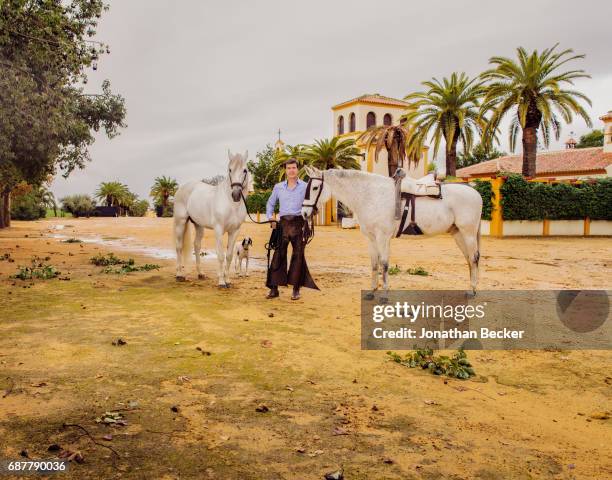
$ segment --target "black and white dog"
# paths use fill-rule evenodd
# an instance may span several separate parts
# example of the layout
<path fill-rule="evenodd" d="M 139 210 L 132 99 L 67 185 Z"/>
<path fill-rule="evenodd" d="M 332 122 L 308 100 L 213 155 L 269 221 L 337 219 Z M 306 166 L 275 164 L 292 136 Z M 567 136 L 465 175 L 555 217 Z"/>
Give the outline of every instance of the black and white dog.
<path fill-rule="evenodd" d="M 235 258 L 236 256 L 235 264 L 235 268 L 236 272 L 240 277 L 242 274 L 242 261 L 246 260 L 245 272 L 245 276 L 248 276 L 249 254 L 249 249 L 252 244 L 252 240 L 250 237 L 246 237 L 242 240 L 241 244 L 236 247 Z"/>

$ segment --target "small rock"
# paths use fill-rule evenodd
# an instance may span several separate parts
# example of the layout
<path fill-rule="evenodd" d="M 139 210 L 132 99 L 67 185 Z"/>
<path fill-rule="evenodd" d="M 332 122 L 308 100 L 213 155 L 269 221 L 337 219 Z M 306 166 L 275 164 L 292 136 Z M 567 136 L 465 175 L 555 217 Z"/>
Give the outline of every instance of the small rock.
<path fill-rule="evenodd" d="M 119 339 L 113 341 L 112 344 L 114 346 L 122 346 L 127 344 L 127 342 L 121 338 L 117 338 Z"/>
<path fill-rule="evenodd" d="M 108 441 L 112 441 L 113 437 L 112 435 L 108 434 L 102 437 L 103 440 Z"/>
<path fill-rule="evenodd" d="M 344 480 L 343 470 L 339 468 L 339 470 L 332 472 L 327 473 L 324 475 L 324 479 L 327 480 Z"/>
<path fill-rule="evenodd" d="M 274 318 L 274 313 L 270 312 L 268 315 L 268 317 L 272 318 L 273 316 Z"/>
<path fill-rule="evenodd" d="M 27 450 L 26 449 L 22 449 L 24 450 L 21 450 L 19 454 L 20 456 L 25 458 L 29 458 L 29 454 Z"/>
<path fill-rule="evenodd" d="M 333 431 L 333 435 L 346 435 L 350 434 L 343 428 L 338 426 L 336 427 L 335 427 Z"/>
<path fill-rule="evenodd" d="M 607 412 L 596 412 L 592 414 L 591 413 L 590 418 L 600 420 L 606 420 L 610 418 L 610 414 Z"/>
<path fill-rule="evenodd" d="M 261 404 L 257 406 L 255 410 L 256 410 L 256 412 L 264 413 L 269 412 L 269 409 L 265 404 Z"/>
<path fill-rule="evenodd" d="M 374 404 L 371 409 L 373 411 L 379 411 L 379 407 L 378 409 L 377 405 Z"/>
<path fill-rule="evenodd" d="M 50 444 L 47 450 L 50 452 L 54 452 L 62 450 L 61 449 L 60 445 L 56 444 Z"/>
<path fill-rule="evenodd" d="M 388 457 L 383 459 L 383 463 L 388 464 L 393 464 L 394 462 L 394 460 L 390 458 L 389 459 Z"/>
<path fill-rule="evenodd" d="M 175 405 L 171 407 L 171 411 L 177 413 L 179 412 L 179 407 Z"/>

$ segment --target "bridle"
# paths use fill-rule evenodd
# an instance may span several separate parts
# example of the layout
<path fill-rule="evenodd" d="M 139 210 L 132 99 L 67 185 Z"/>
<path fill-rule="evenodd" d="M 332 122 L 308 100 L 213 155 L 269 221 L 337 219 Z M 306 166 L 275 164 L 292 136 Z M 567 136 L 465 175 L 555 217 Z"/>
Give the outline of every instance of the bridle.
<path fill-rule="evenodd" d="M 231 172 L 231 168 L 228 167 L 228 177 L 231 183 L 230 188 L 231 190 L 235 187 L 240 187 L 241 189 L 241 198 L 245 197 L 242 193 L 246 185 L 248 174 L 248 170 L 245 168 L 244 170 L 242 182 L 232 182 Z M 234 200 L 235 202 L 239 202 L 240 200 L 239 198 L 238 200 Z"/>
<path fill-rule="evenodd" d="M 320 177 L 310 177 L 308 182 L 302 207 L 310 207 L 312 210 L 310 217 L 305 222 L 302 234 L 303 241 L 307 244 L 314 238 L 315 231 L 314 216 L 318 213 L 318 209 L 317 205 L 322 194 L 324 183 L 324 176 L 322 172 Z M 316 197 L 312 204 L 307 204 L 305 200 L 310 200 L 312 185 L 312 180 L 319 180 L 320 182 Z"/>
<path fill-rule="evenodd" d="M 322 173 L 320 177 L 310 177 L 308 182 L 303 204 L 302 203 L 302 207 L 308 207 L 312 208 L 312 212 L 311 217 L 318 213 L 318 209 L 317 205 L 323 190 L 324 181 L 324 177 Z M 317 180 L 321 181 L 320 186 L 313 204 L 306 204 L 305 201 L 310 199 L 312 184 L 312 180 Z"/>

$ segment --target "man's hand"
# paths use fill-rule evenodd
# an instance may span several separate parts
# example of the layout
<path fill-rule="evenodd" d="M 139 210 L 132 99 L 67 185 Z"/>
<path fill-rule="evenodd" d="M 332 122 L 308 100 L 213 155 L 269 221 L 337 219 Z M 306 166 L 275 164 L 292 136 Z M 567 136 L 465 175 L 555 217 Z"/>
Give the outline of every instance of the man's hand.
<path fill-rule="evenodd" d="M 275 229 L 277 225 L 277 222 L 273 220 L 270 223 L 271 229 Z"/>

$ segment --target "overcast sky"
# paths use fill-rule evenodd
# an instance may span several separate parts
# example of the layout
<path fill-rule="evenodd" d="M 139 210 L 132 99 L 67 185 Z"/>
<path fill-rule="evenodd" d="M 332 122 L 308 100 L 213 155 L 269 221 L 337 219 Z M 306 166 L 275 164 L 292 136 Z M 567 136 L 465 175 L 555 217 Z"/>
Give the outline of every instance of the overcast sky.
<path fill-rule="evenodd" d="M 367 93 L 376 93 L 399 98 L 420 88 L 421 81 L 459 71 L 474 75 L 484 70 L 491 55 L 514 56 L 517 45 L 539 50 L 557 43 L 587 56 L 573 66 L 587 70 L 593 77 L 579 82 L 576 87 L 590 97 L 594 105 L 588 108 L 595 127 L 601 127 L 598 117 L 612 109 L 612 67 L 610 23 L 612 16 L 612 1 L 578 2 L 561 0 L 428 2 L 339 0 L 217 1 L 110 0 L 110 10 L 103 16 L 96 39 L 111 44 L 111 54 L 102 57 L 97 71 L 91 71 L 87 91 L 95 93 L 104 79 L 110 79 L 113 90 L 126 98 L 128 127 L 112 141 L 100 135 L 91 150 L 92 160 L 84 170 L 73 173 L 68 180 L 57 178 L 52 188 L 58 197 L 74 193 L 92 193 L 101 181 L 120 180 L 141 196 L 146 197 L 155 176 L 168 175 L 182 182 L 224 172 L 228 147 L 233 151 L 249 150 L 249 157 L 276 140 L 276 131 L 280 128 L 287 144 L 304 143 L 332 135 L 331 105 Z M 589 130 L 581 119 L 563 127 L 562 142 L 573 130 L 577 137 Z M 501 149 L 508 151 L 505 134 Z"/>

